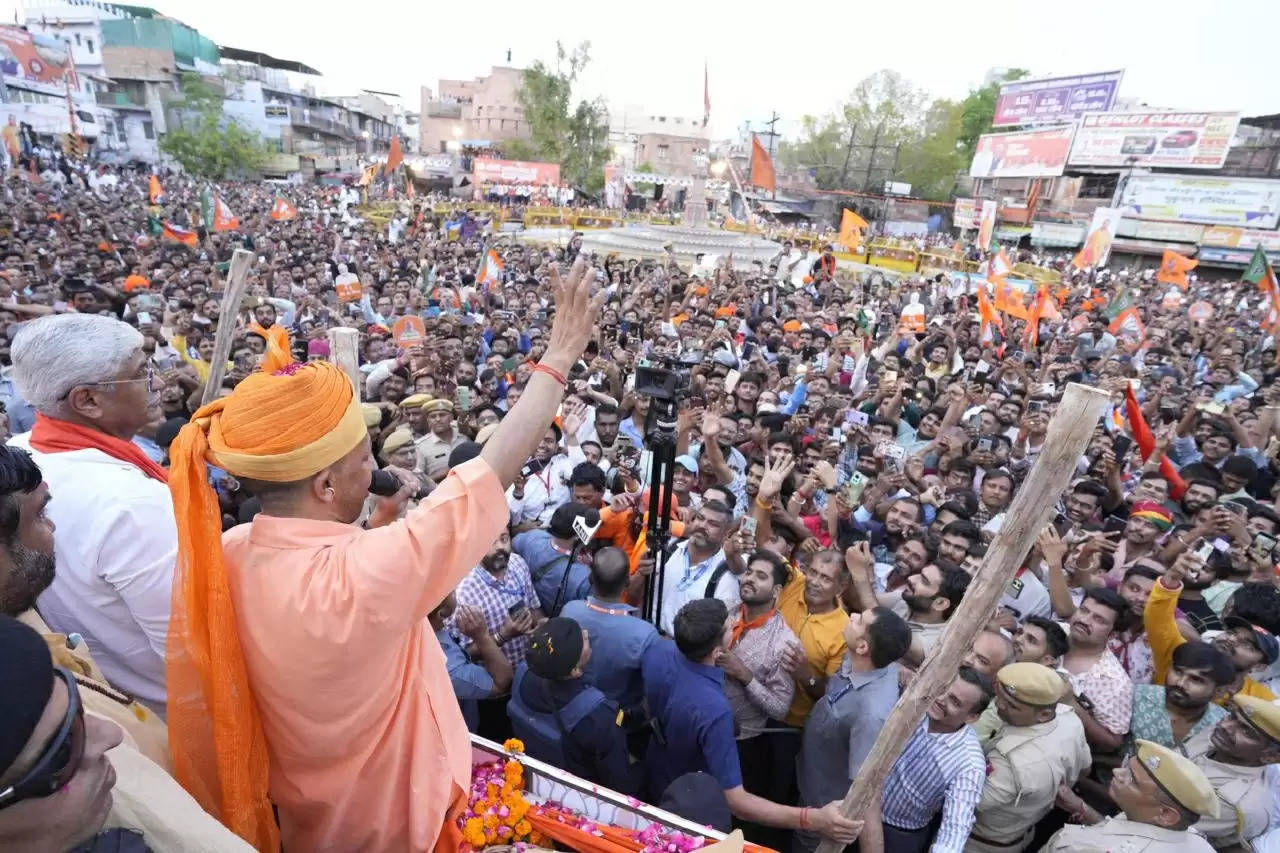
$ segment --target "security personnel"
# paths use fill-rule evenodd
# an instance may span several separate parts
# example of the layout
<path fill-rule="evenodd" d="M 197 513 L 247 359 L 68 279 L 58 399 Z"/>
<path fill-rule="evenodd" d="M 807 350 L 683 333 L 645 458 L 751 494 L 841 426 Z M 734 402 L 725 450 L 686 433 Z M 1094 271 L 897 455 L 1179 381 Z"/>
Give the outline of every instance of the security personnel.
<path fill-rule="evenodd" d="M 631 768 L 618 707 L 582 678 L 591 654 L 589 635 L 574 619 L 559 617 L 546 620 L 531 636 L 527 659 L 516 669 L 507 710 L 516 737 L 523 741 L 528 755 L 620 792 L 631 794 L 638 792 L 641 777 L 638 765 Z"/>
<path fill-rule="evenodd" d="M 1267 830 L 1272 799 L 1264 777 L 1267 765 L 1280 763 L 1280 708 L 1268 701 L 1241 693 L 1232 698 L 1231 715 L 1218 722 L 1208 735 L 1209 748 L 1206 754 L 1193 759 L 1216 790 L 1220 806 L 1220 817 L 1216 820 L 1203 820 L 1196 828 L 1219 849 L 1239 844 L 1248 849 L 1247 842 Z"/>
<path fill-rule="evenodd" d="M 434 480 L 440 481 L 447 472 L 449 453 L 466 439 L 455 427 L 453 421 L 454 410 L 451 401 L 441 398 L 436 398 L 423 403 L 420 408 L 430 432 L 415 441 L 418 451 L 418 471 L 426 474 Z"/>
<path fill-rule="evenodd" d="M 1216 820 L 1220 814 L 1218 799 L 1208 779 L 1192 761 L 1165 747 L 1146 740 L 1137 740 L 1136 750 L 1113 775 L 1108 791 L 1110 797 L 1122 810 L 1121 814 L 1105 819 L 1085 807 L 1085 821 L 1093 821 L 1093 825 L 1068 825 L 1053 836 L 1040 853 L 1209 853 L 1215 850 L 1202 836 L 1188 830 L 1202 817 Z"/>
<path fill-rule="evenodd" d="M 973 827 L 965 849 L 966 853 L 1021 853 L 1032 839 L 1036 823 L 1053 808 L 1060 784 L 1073 785 L 1092 760 L 1082 723 L 1069 706 L 1058 704 L 1067 684 L 1057 673 L 1040 663 L 1020 662 L 1004 666 L 997 672 L 994 705 L 1004 725 L 984 746 L 988 768 Z"/>

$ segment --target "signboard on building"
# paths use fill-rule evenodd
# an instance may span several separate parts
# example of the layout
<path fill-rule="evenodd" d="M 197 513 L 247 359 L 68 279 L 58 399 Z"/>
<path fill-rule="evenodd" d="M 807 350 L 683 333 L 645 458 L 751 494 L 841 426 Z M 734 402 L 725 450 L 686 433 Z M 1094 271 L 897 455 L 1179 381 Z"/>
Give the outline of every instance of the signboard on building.
<path fill-rule="evenodd" d="M 1069 246 L 1074 247 L 1082 244 L 1085 236 L 1085 226 L 1074 223 L 1063 223 L 1033 222 L 1031 229 L 1031 241 L 1036 244 L 1062 247 Z"/>
<path fill-rule="evenodd" d="M 1077 129 L 1069 160 L 1073 166 L 1096 166 L 1111 167 L 1148 166 L 1217 169 L 1222 167 L 1239 121 L 1239 112 L 1122 112 L 1118 113 L 1091 113 L 1083 116 Z"/>
<path fill-rule="evenodd" d="M 1268 253 L 1280 253 L 1280 232 L 1255 230 L 1232 227 L 1211 226 L 1204 229 L 1201 241 L 1202 245 L 1233 248 L 1251 251 L 1259 245 Z"/>
<path fill-rule="evenodd" d="M 989 251 L 995 229 L 998 206 L 997 202 L 993 200 L 984 200 L 982 204 L 977 241 L 977 246 L 983 251 Z"/>
<path fill-rule="evenodd" d="M 1136 220 L 1127 218 L 1120 221 L 1117 231 L 1118 236 L 1158 241 L 1173 242 L 1199 243 L 1204 231 L 1204 226 L 1196 224 L 1173 222 Z"/>
<path fill-rule="evenodd" d="M 65 95 L 67 84 L 63 79 L 68 73 L 72 75 L 71 83 L 72 89 L 79 88 L 65 43 L 52 37 L 33 33 L 16 26 L 0 26 L 0 75 L 8 85 L 48 94 Z"/>
<path fill-rule="evenodd" d="M 983 135 L 979 138 L 969 176 L 976 178 L 1050 177 L 1062 174 L 1070 151 L 1075 125 L 1067 125 L 1061 127 Z"/>
<path fill-rule="evenodd" d="M 1196 177 L 1172 175 L 1140 175 L 1129 178 L 1121 194 L 1119 204 L 1124 216 L 1140 219 L 1208 224 L 1260 229 L 1275 229 L 1280 218 L 1280 180 Z"/>
<path fill-rule="evenodd" d="M 538 162 L 512 161 L 483 158 L 476 158 L 474 162 L 474 180 L 477 185 L 488 183 L 517 184 L 527 184 L 539 186 L 556 185 L 560 184 L 560 168 L 558 164 Z"/>
<path fill-rule="evenodd" d="M 957 198 L 954 204 L 953 219 L 954 228 L 963 229 L 971 229 L 979 227 L 981 215 L 979 208 L 975 200 L 970 198 Z"/>
<path fill-rule="evenodd" d="M 1066 122 L 1078 118 L 1086 112 L 1107 111 L 1113 106 L 1123 71 L 1113 71 L 1093 74 L 1014 81 L 1001 84 L 992 124 L 996 127 Z"/>

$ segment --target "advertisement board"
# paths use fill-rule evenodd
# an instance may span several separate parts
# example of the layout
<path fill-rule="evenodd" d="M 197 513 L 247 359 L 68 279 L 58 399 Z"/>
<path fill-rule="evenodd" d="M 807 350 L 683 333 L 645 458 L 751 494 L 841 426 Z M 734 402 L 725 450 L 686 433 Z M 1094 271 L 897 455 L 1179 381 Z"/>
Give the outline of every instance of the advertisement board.
<path fill-rule="evenodd" d="M 1239 112 L 1123 112 L 1119 113 L 1091 113 L 1081 117 L 1068 162 L 1076 166 L 1106 166 L 1115 167 L 1148 166 L 1214 169 L 1222 167 L 1239 121 Z"/>
<path fill-rule="evenodd" d="M 1107 111 L 1114 105 L 1123 70 L 1091 74 L 1015 81 L 1002 84 L 998 95 L 992 124 L 996 127 L 1065 122 L 1078 118 L 1085 113 Z"/>
<path fill-rule="evenodd" d="M 1205 227 L 1197 224 L 1159 221 L 1138 220 L 1125 218 L 1120 221 L 1117 231 L 1118 236 L 1158 241 L 1196 243 L 1201 241 Z"/>
<path fill-rule="evenodd" d="M 971 229 L 979 227 L 980 221 L 980 212 L 975 200 L 970 198 L 957 198 L 954 204 L 953 221 L 955 227 L 961 229 Z"/>
<path fill-rule="evenodd" d="M 1072 223 L 1061 223 L 1033 222 L 1031 233 L 1031 239 L 1033 243 L 1055 246 L 1080 246 L 1084 240 L 1085 230 L 1083 225 Z"/>
<path fill-rule="evenodd" d="M 52 37 L 31 33 L 17 26 L 0 26 L 0 73 L 6 82 L 23 88 L 48 94 L 64 95 L 66 90 L 64 75 L 68 73 L 75 74 L 65 43 Z M 78 88 L 78 83 L 73 76 L 71 82 L 73 88 Z"/>
<path fill-rule="evenodd" d="M 1061 175 L 1067 162 L 1074 131 L 1074 124 L 1061 127 L 983 135 L 979 138 L 969 176 L 977 178 L 1031 177 L 1049 177 Z"/>
<path fill-rule="evenodd" d="M 1123 214 L 1128 217 L 1260 229 L 1275 229 L 1280 218 L 1280 180 L 1196 177 L 1169 175 L 1138 175 L 1130 177 L 1121 193 L 1120 204 Z"/>
<path fill-rule="evenodd" d="M 474 180 L 477 185 L 488 183 L 547 185 L 560 185 L 560 165 L 551 163 L 500 160 L 488 158 L 476 158 L 474 162 Z"/>
<path fill-rule="evenodd" d="M 1212 226 L 1204 229 L 1201 241 L 1203 245 L 1251 250 L 1261 245 L 1267 253 L 1280 253 L 1280 231 L 1264 231 L 1232 227 Z"/>

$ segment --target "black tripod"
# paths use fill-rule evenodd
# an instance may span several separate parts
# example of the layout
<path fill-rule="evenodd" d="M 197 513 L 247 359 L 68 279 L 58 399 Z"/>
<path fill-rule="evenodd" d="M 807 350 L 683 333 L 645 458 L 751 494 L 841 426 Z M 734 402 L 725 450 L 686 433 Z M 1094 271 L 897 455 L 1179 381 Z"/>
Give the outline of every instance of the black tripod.
<path fill-rule="evenodd" d="M 643 611 L 645 619 L 661 630 L 662 599 L 670 533 L 670 516 L 673 488 L 674 463 L 677 445 L 677 405 L 674 398 L 652 397 L 645 427 L 646 447 L 652 452 L 648 479 L 649 487 L 649 503 L 646 533 L 649 556 L 654 560 L 654 568 L 646 579 Z"/>

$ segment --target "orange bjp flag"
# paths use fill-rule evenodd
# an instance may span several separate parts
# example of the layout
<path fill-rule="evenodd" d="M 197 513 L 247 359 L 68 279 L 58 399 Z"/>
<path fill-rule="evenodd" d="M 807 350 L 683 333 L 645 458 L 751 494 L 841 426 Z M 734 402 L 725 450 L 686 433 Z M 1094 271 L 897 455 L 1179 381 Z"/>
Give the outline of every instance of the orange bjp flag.
<path fill-rule="evenodd" d="M 231 211 L 220 196 L 215 195 L 213 199 L 213 230 L 218 232 L 235 230 L 240 227 L 239 219 Z"/>
<path fill-rule="evenodd" d="M 771 193 L 776 192 L 776 176 L 774 166 L 767 152 L 760 142 L 758 136 L 753 134 L 750 167 L 750 183 Z"/>
<path fill-rule="evenodd" d="M 1198 260 L 1188 258 L 1173 250 L 1167 249 L 1163 253 L 1162 263 L 1156 277 L 1159 282 L 1175 284 L 1184 291 L 1188 289 L 1189 283 L 1186 273 L 1198 266 Z"/>
<path fill-rule="evenodd" d="M 399 136 L 397 135 L 392 139 L 384 171 L 388 174 L 403 162 L 403 154 Z"/>
<path fill-rule="evenodd" d="M 297 213 L 297 208 L 281 196 L 277 196 L 271 210 L 271 218 L 278 221 L 283 220 L 290 220 L 296 217 Z"/>
<path fill-rule="evenodd" d="M 850 251 L 856 250 L 861 244 L 861 233 L 868 227 L 868 223 L 860 216 L 851 210 L 843 209 L 841 227 L 837 243 Z"/>
<path fill-rule="evenodd" d="M 198 235 L 193 231 L 181 227 L 165 220 L 162 224 L 162 236 L 166 239 L 185 245 L 191 248 L 196 248 L 199 243 Z"/>
<path fill-rule="evenodd" d="M 162 202 L 164 194 L 157 176 L 153 174 L 149 180 L 149 199 L 151 204 L 158 204 Z"/>

